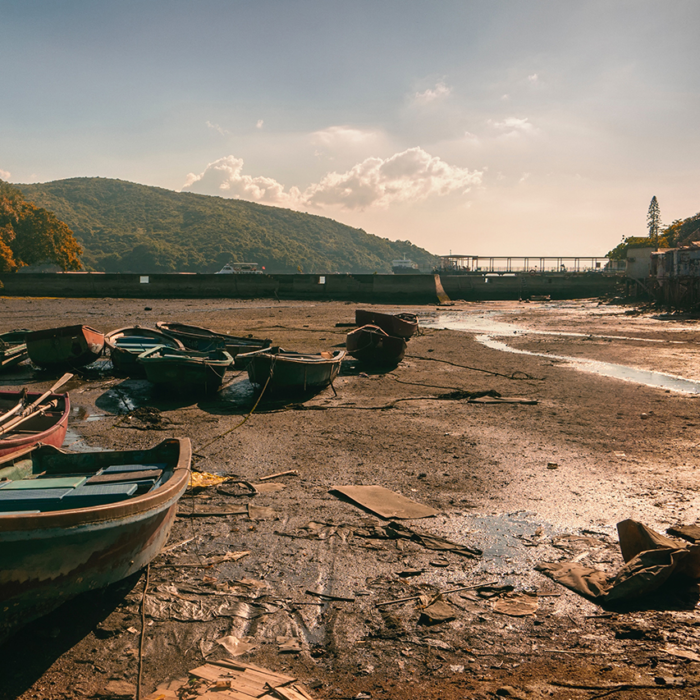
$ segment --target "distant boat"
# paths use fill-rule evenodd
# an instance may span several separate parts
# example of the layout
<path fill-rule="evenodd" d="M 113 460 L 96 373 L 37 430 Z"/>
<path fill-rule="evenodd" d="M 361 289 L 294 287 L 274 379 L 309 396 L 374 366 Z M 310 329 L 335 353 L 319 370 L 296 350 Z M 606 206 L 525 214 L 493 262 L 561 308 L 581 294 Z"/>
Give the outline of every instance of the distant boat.
<path fill-rule="evenodd" d="M 100 332 L 85 325 L 74 325 L 29 332 L 26 336 L 27 349 L 30 360 L 40 367 L 48 369 L 69 368 L 77 368 L 82 367 L 94 361 L 101 355 L 104 345 L 104 335 Z"/>
<path fill-rule="evenodd" d="M 28 329 L 19 329 L 0 334 L 0 371 L 12 368 L 28 358 L 26 342 L 26 334 L 30 332 Z"/>
<path fill-rule="evenodd" d="M 247 263 L 244 262 L 240 263 L 228 263 L 219 271 L 214 274 L 262 274 L 262 271 L 258 269 L 258 263 Z"/>
<path fill-rule="evenodd" d="M 59 447 L 64 443 L 70 411 L 70 402 L 68 394 L 48 394 L 42 402 L 24 418 L 18 408 L 29 406 L 43 395 L 37 392 L 11 391 L 0 391 L 0 458 L 40 443 Z"/>
<path fill-rule="evenodd" d="M 147 379 L 152 383 L 172 392 L 181 393 L 206 393 L 215 392 L 221 387 L 226 370 L 233 364 L 233 357 L 225 350 L 219 349 L 203 352 L 186 349 L 182 350 L 159 345 L 138 356 L 138 361 L 143 365 Z"/>
<path fill-rule="evenodd" d="M 116 373 L 131 376 L 143 376 L 145 372 L 142 364 L 138 362 L 138 356 L 144 352 L 158 345 L 162 345 L 178 349 L 184 349 L 184 345 L 178 340 L 158 330 L 146 327 L 134 326 L 117 329 L 105 335 L 105 345 L 109 350 L 112 363 Z"/>
<path fill-rule="evenodd" d="M 414 335 L 418 328 L 418 324 L 417 315 L 410 313 L 406 313 L 392 314 L 382 313 L 367 309 L 357 309 L 355 312 L 355 321 L 357 326 L 374 325 L 379 327 L 389 335 L 408 339 Z"/>
<path fill-rule="evenodd" d="M 419 266 L 411 260 L 404 257 L 403 259 L 392 260 L 392 272 L 395 274 L 420 274 Z"/>
<path fill-rule="evenodd" d="M 366 325 L 348 333 L 346 337 L 346 347 L 349 354 L 365 364 L 383 366 L 395 366 L 403 359 L 407 346 L 404 338 L 391 336 L 379 327 L 372 325 Z"/>
<path fill-rule="evenodd" d="M 225 349 L 234 359 L 240 353 L 247 353 L 270 348 L 273 340 L 250 337 L 237 337 L 197 326 L 174 322 L 161 322 L 156 323 L 157 329 L 170 337 L 176 338 L 187 348 L 199 351 L 208 351 L 216 349 Z"/>
<path fill-rule="evenodd" d="M 0 461 L 0 623 L 0 639 L 4 639 L 20 627 L 48 612 L 80 593 L 101 588 L 130 576 L 145 566 L 157 555 L 168 538 L 177 510 L 177 503 L 187 487 L 190 474 L 191 448 L 189 439 L 169 439 L 151 449 L 115 452 L 67 453 L 52 446 L 42 446 L 17 458 Z"/>
<path fill-rule="evenodd" d="M 300 391 L 317 390 L 328 386 L 338 376 L 342 361 L 346 354 L 345 350 L 312 354 L 285 351 L 277 346 L 268 350 L 252 354 L 246 367 L 250 382 L 270 390 L 283 391 Z"/>

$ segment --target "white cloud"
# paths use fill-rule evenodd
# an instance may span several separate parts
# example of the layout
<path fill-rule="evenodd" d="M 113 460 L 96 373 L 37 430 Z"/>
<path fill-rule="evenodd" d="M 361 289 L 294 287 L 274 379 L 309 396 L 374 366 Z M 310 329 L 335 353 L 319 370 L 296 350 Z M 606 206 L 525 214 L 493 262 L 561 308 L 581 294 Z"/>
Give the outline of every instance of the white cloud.
<path fill-rule="evenodd" d="M 230 155 L 209 164 L 202 174 L 189 173 L 183 189 L 203 193 L 250 200 L 294 208 L 334 206 L 350 210 L 359 210 L 371 207 L 384 208 L 394 203 L 424 200 L 430 197 L 469 192 L 471 186 L 481 184 L 483 172 L 452 165 L 416 146 L 386 159 L 376 157 L 368 158 L 342 173 L 332 172 L 327 174 L 317 183 L 312 184 L 303 193 L 295 186 L 286 191 L 283 185 L 271 178 L 261 176 L 253 177 L 242 174 L 243 160 Z"/>
<path fill-rule="evenodd" d="M 537 72 L 527 76 L 527 80 L 532 83 L 537 83 L 539 79 Z"/>
<path fill-rule="evenodd" d="M 313 133 L 312 140 L 316 143 L 328 147 L 348 145 L 357 145 L 365 143 L 376 137 L 376 133 L 369 131 L 365 131 L 351 127 L 338 125 L 329 127 Z"/>
<path fill-rule="evenodd" d="M 443 81 L 437 83 L 433 89 L 427 89 L 423 92 L 417 92 L 414 96 L 414 101 L 418 104 L 428 104 L 447 97 L 451 94 L 452 88 L 448 87 Z"/>
<path fill-rule="evenodd" d="M 211 129 L 216 131 L 222 135 L 230 135 L 231 132 L 230 132 L 219 125 L 215 123 L 209 122 L 211 121 L 206 121 L 206 126 Z"/>
<path fill-rule="evenodd" d="M 6 180 L 6 181 L 10 179 L 11 175 L 12 174 L 8 171 L 1 169 L 0 170 L 0 179 Z"/>
<path fill-rule="evenodd" d="M 499 121 L 489 120 L 489 124 L 500 131 L 509 136 L 520 135 L 535 135 L 540 131 L 526 118 L 509 117 Z"/>
<path fill-rule="evenodd" d="M 257 121 L 256 126 L 257 129 L 262 129 L 264 124 L 263 120 L 261 119 Z"/>

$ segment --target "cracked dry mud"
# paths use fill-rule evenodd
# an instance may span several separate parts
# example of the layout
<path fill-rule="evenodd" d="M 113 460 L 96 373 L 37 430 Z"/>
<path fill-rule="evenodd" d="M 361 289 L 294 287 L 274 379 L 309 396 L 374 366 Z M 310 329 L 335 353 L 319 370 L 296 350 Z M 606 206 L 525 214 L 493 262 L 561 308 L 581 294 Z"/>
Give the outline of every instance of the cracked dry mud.
<path fill-rule="evenodd" d="M 393 371 L 376 374 L 347 361 L 334 389 L 303 400 L 264 399 L 246 423 L 228 433 L 250 412 L 256 394 L 241 374 L 219 396 L 197 399 L 156 395 L 145 381 L 114 378 L 107 363 L 68 384 L 74 410 L 66 447 L 83 450 L 144 448 L 174 435 L 191 437 L 196 470 L 237 477 L 237 481 L 284 485 L 255 493 L 231 482 L 185 494 L 180 511 L 263 509 L 221 517 L 178 517 L 166 551 L 151 564 L 143 671 L 144 696 L 164 680 L 182 677 L 206 659 L 227 658 L 215 640 L 227 635 L 249 638 L 256 647 L 241 659 L 298 677 L 317 698 L 484 698 L 700 698 L 700 665 L 682 654 L 699 652 L 698 585 L 672 587 L 626 610 L 608 611 L 545 578 L 533 568 L 538 562 L 575 560 L 613 572 L 622 565 L 614 524 L 632 517 L 661 532 L 672 524 L 697 522 L 698 397 L 583 372 L 547 354 L 607 361 L 698 379 L 698 320 L 628 313 L 631 308 L 579 301 L 550 304 L 487 303 L 398 309 L 416 311 L 427 328 L 409 342 L 406 360 Z M 108 590 L 80 597 L 21 631 L 2 648 L 1 699 L 98 697 L 110 681 L 136 683 L 143 573 Z M 184 301 L 4 299 L 0 312 L 2 329 L 84 323 L 101 330 L 172 319 L 232 332 L 268 336 L 285 348 L 313 351 L 341 346 L 355 307 L 350 304 L 219 300 Z M 402 522 L 406 526 L 484 551 L 476 558 L 427 549 L 412 540 L 366 536 L 387 522 L 328 493 L 334 485 L 378 484 L 439 510 L 438 517 Z M 488 323 L 507 322 L 522 330 L 583 333 L 575 336 L 520 333 L 499 339 L 539 355 L 514 354 L 483 347 L 473 333 L 438 329 L 444 314 L 479 315 Z M 440 592 L 483 584 L 514 587 L 512 594 L 475 588 L 444 595 L 455 619 L 430 625 L 421 620 L 421 607 Z M 537 405 L 472 403 L 437 397 L 455 390 L 536 399 Z M 522 593 L 538 609 L 520 618 L 500 613 L 502 602 Z M 1 377 L 4 387 L 51 384 L 27 369 Z M 280 653 L 284 638 L 296 639 L 300 653 Z M 377 603 L 422 595 L 422 599 L 377 608 Z M 262 482 L 261 477 L 290 469 L 300 473 Z M 228 551 L 248 555 L 221 561 Z"/>

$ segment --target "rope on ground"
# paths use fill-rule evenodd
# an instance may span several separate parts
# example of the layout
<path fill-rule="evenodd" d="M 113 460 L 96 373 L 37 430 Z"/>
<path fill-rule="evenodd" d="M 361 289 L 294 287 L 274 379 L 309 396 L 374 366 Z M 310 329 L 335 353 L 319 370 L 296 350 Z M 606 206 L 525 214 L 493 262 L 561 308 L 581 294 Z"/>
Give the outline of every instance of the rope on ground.
<path fill-rule="evenodd" d="M 145 619 L 145 609 L 146 595 L 149 583 L 150 573 L 150 562 L 146 568 L 146 575 L 141 604 L 141 631 L 139 647 L 138 675 L 137 679 L 136 700 L 140 700 L 141 698 L 142 675 L 143 665 L 143 654 L 145 639 L 145 632 L 146 628 Z"/>
<path fill-rule="evenodd" d="M 486 369 L 468 366 L 437 358 L 413 355 L 406 355 L 407 358 L 438 362 L 447 364 L 464 369 L 486 373 L 494 376 L 498 376 L 513 380 L 521 380 L 544 381 L 545 377 L 537 378 L 523 371 L 517 370 L 510 374 L 506 374 Z"/>
<path fill-rule="evenodd" d="M 204 450 L 216 441 L 232 432 L 244 424 L 250 417 L 256 409 L 262 398 L 269 384 L 272 375 L 270 374 L 261 392 L 249 413 L 237 424 L 231 428 L 216 436 L 211 440 L 198 449 L 199 451 Z"/>

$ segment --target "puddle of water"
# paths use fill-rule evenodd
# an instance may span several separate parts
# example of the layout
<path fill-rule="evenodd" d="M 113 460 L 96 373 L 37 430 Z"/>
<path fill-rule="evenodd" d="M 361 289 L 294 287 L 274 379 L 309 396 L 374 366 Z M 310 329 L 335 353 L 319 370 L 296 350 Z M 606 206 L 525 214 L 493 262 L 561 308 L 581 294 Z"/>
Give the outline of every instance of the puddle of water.
<path fill-rule="evenodd" d="M 495 337 L 509 337 L 534 334 L 541 335 L 628 340 L 657 343 L 676 343 L 683 344 L 683 341 L 669 341 L 621 336 L 597 335 L 581 333 L 531 330 L 518 327 L 514 324 L 497 320 L 493 317 L 499 312 L 483 312 L 475 314 L 467 312 L 460 312 L 441 315 L 421 323 L 426 327 L 454 330 L 475 333 L 475 340 L 486 347 L 506 352 L 547 358 L 561 361 L 578 370 L 680 393 L 700 394 L 700 382 L 665 373 L 634 368 L 618 364 L 547 353 L 541 353 L 513 348 L 502 340 L 496 340 Z"/>
<path fill-rule="evenodd" d="M 257 397 L 257 388 L 246 378 L 242 378 L 221 390 L 219 394 L 220 399 L 236 403 L 249 404 Z"/>

